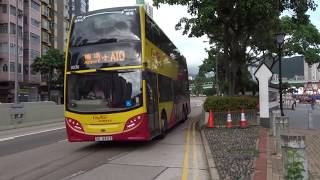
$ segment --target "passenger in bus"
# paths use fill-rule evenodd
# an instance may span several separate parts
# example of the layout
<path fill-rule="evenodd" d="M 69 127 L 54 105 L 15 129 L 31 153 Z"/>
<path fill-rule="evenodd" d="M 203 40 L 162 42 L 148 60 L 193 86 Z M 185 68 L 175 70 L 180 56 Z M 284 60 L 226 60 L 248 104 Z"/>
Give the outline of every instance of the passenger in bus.
<path fill-rule="evenodd" d="M 93 88 L 91 92 L 89 92 L 88 96 L 92 99 L 105 99 L 105 95 L 101 87 L 97 84 L 96 83 L 93 87 Z"/>

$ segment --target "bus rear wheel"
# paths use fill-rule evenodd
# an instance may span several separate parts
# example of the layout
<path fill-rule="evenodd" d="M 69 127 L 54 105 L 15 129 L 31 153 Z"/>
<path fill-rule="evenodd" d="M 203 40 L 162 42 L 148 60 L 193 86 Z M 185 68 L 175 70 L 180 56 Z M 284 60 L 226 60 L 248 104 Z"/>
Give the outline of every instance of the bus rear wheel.
<path fill-rule="evenodd" d="M 186 108 L 183 108 L 183 118 L 182 122 L 185 122 L 188 118 L 188 114 Z"/>

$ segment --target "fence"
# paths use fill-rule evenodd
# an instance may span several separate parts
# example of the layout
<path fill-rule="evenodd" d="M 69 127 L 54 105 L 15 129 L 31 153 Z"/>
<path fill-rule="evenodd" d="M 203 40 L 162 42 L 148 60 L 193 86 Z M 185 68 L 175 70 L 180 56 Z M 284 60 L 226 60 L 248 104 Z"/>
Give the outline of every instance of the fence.
<path fill-rule="evenodd" d="M 225 127 L 226 125 L 228 111 L 223 111 L 225 112 L 214 112 L 214 123 L 216 127 Z M 247 109 L 249 110 L 245 110 L 245 116 L 247 121 L 249 125 L 259 125 L 257 114 L 257 110 L 255 109 Z M 241 118 L 241 110 L 237 111 L 230 111 L 233 126 L 239 126 L 239 125 Z M 204 120 L 202 124 L 202 125 L 206 125 L 206 124 L 208 120 L 209 113 L 207 112 L 205 112 Z"/>
<path fill-rule="evenodd" d="M 47 101 L 43 102 L 31 102 L 21 103 L 22 107 L 21 111 L 23 111 L 23 118 L 12 118 L 13 104 L 11 103 L 0 104 L 0 130 L 6 129 L 10 129 L 18 127 L 23 127 L 25 126 L 41 124 L 53 122 L 63 122 L 64 113 L 63 109 L 63 105 L 57 105 L 53 102 L 50 102 Z"/>

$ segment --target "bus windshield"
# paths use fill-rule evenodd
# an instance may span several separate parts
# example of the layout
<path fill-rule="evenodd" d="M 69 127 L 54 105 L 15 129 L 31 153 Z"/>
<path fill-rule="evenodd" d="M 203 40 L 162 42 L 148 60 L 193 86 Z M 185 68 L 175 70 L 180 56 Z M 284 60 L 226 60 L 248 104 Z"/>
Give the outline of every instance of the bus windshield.
<path fill-rule="evenodd" d="M 103 113 L 123 111 L 139 107 L 142 105 L 142 87 L 141 70 L 131 70 L 129 71 L 100 71 L 92 73 L 73 73 L 69 75 L 68 81 L 67 102 L 67 106 L 68 110 L 76 112 L 85 113 Z"/>

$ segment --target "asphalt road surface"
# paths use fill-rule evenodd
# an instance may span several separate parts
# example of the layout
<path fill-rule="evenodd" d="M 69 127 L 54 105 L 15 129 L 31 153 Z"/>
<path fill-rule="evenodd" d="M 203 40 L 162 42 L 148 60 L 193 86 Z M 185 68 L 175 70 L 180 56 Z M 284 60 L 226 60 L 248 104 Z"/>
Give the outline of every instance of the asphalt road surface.
<path fill-rule="evenodd" d="M 202 143 L 199 132 L 195 130 L 195 121 L 199 118 L 203 98 L 193 98 L 191 101 L 191 107 L 192 111 L 188 120 L 172 129 L 164 139 L 147 142 L 136 142 L 130 143 L 126 142 L 88 143 L 69 143 L 66 139 L 66 135 L 63 123 L 5 131 L 0 132 L 0 180 L 32 180 L 36 179 L 51 180 L 66 180 L 70 179 L 83 180 L 91 179 L 92 180 L 148 180 L 152 179 L 163 180 L 199 180 L 204 180 L 209 179 Z"/>
<path fill-rule="evenodd" d="M 289 117 L 289 126 L 290 128 L 303 129 L 320 129 L 320 105 L 316 105 L 313 111 L 310 104 L 303 104 L 297 103 L 297 106 L 294 111 L 290 110 L 286 110 L 285 109 L 284 114 Z"/>

